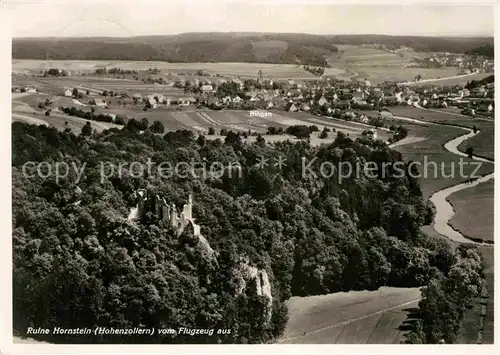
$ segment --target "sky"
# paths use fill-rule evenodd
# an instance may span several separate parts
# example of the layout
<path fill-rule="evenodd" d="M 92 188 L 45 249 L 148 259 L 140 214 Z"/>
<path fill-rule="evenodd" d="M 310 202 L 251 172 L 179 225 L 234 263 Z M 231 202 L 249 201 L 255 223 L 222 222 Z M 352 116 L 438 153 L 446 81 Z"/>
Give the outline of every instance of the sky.
<path fill-rule="evenodd" d="M 123 37 L 145 35 L 164 35 L 188 32 L 283 32 L 325 34 L 369 34 L 447 36 L 494 36 L 494 12 L 491 4 L 449 2 L 441 5 L 418 3 L 400 5 L 384 4 L 375 5 L 315 2 L 295 1 L 281 1 L 202 0 L 140 0 L 136 1 L 70 0 L 63 1 L 45 0 L 4 0 L 2 12 L 10 17 L 13 37 Z"/>

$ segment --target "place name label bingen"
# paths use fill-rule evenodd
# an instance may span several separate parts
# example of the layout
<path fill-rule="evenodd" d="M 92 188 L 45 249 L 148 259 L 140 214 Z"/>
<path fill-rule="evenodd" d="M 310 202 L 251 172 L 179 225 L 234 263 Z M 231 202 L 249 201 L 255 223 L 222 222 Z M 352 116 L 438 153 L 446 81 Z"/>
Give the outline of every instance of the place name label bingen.
<path fill-rule="evenodd" d="M 231 334 L 231 329 L 200 328 L 194 328 L 178 327 L 177 329 L 173 328 L 139 328 L 141 327 L 125 328 L 95 327 L 96 328 L 69 328 L 53 327 L 53 329 L 37 327 L 39 328 L 28 327 L 27 331 L 27 335 L 105 335 L 155 335 L 153 334 L 174 336 L 181 335 L 190 335 L 188 336 L 204 335 L 211 336 L 215 334 L 218 335 L 227 335 Z"/>

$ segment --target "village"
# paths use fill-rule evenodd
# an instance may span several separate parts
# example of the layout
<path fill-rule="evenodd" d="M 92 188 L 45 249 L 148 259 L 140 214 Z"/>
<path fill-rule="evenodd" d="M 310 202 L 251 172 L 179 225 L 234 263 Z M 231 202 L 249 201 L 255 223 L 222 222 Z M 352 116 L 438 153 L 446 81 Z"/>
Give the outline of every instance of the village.
<path fill-rule="evenodd" d="M 171 75 L 156 68 L 148 69 L 143 72 L 114 69 L 98 69 L 93 73 L 79 73 L 75 75 L 68 71 L 60 69 L 51 69 L 32 76 L 51 79 L 52 85 L 60 79 L 60 89 L 52 92 L 58 97 L 71 98 L 76 105 L 90 107 L 92 113 L 102 113 L 102 115 L 90 115 L 91 120 L 102 120 L 118 124 L 125 124 L 128 109 L 136 112 L 140 108 L 144 112 L 150 111 L 223 110 L 249 110 L 252 116 L 270 115 L 270 111 L 301 112 L 328 118 L 335 118 L 367 124 L 378 125 L 377 120 L 388 113 L 381 109 L 397 106 L 413 106 L 430 109 L 438 108 L 473 117 L 492 118 L 494 113 L 494 81 L 485 79 L 466 81 L 467 74 L 463 74 L 466 84 L 444 85 L 438 81 L 426 83 L 420 82 L 420 77 L 409 83 L 386 82 L 372 85 L 368 79 L 345 81 L 324 74 L 314 80 L 275 79 L 259 70 L 254 77 L 225 77 L 200 71 L 193 75 Z M 15 86 L 16 73 L 13 77 L 12 92 L 16 94 L 34 94 L 41 90 L 35 85 Z M 37 109 L 46 109 L 45 116 L 49 115 L 54 111 L 64 111 L 65 107 L 45 107 L 45 103 L 39 102 Z M 104 90 L 97 85 L 84 84 L 89 78 L 105 81 L 108 89 Z M 147 90 L 134 91 L 135 86 L 147 84 Z M 75 87 L 65 86 L 69 81 L 63 79 L 70 79 Z M 378 111 L 377 117 L 373 116 L 373 111 Z M 113 88 L 113 79 L 118 84 Z"/>

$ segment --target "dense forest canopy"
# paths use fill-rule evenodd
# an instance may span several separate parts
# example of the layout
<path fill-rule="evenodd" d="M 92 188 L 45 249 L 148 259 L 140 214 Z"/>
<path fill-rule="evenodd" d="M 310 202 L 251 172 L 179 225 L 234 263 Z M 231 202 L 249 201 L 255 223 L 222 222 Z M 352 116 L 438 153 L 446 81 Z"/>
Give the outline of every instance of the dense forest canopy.
<path fill-rule="evenodd" d="M 291 297 L 354 290 L 374 290 L 383 285 L 409 287 L 426 285 L 429 281 L 455 277 L 449 275 L 457 259 L 445 241 L 429 238 L 420 232 L 420 227 L 431 222 L 434 212 L 422 195 L 417 180 L 411 177 L 400 153 L 390 149 L 384 142 L 365 138 L 352 139 L 340 133 L 332 144 L 313 147 L 307 141 L 267 144 L 263 138 L 252 144 L 243 144 L 238 134 L 229 131 L 224 141 L 195 137 L 191 131 L 169 132 L 163 135 L 124 129 L 76 135 L 51 128 L 15 122 L 12 126 L 13 273 L 14 331 L 24 335 L 28 326 L 45 327 L 182 327 L 231 329 L 230 334 L 207 336 L 150 336 L 146 337 L 94 336 L 38 336 L 51 342 L 136 343 L 262 343 L 280 335 L 288 319 L 284 301 Z M 158 195 L 179 206 L 186 203 L 189 193 L 194 195 L 193 215 L 216 256 L 205 254 L 188 230 L 178 237 L 169 224 L 149 212 L 144 220 L 132 221 L 126 217 L 137 202 L 140 188 L 152 196 Z M 250 284 L 243 293 L 235 292 L 238 282 L 234 275 L 242 257 L 248 258 L 250 264 L 269 275 L 272 297 L 271 318 L 266 318 L 266 299 Z M 192 174 L 162 178 L 152 171 L 138 176 L 130 165 L 132 161 L 144 164 L 195 162 Z M 371 161 L 379 168 L 369 174 L 363 170 L 340 181 L 337 176 L 319 174 L 323 162 L 368 165 Z M 83 175 L 71 170 L 67 176 L 58 180 L 53 176 L 39 177 L 33 168 L 22 170 L 26 162 L 45 163 L 42 173 L 62 162 L 84 169 Z M 204 168 L 216 162 L 225 167 L 220 175 L 203 174 Z M 122 167 L 102 179 L 102 162 Z M 279 157 L 286 158 L 286 164 L 280 168 L 272 164 L 258 166 L 263 158 L 276 162 Z M 425 339 L 424 331 L 435 328 L 428 321 L 413 339 Z M 303 175 L 303 158 L 308 161 L 314 174 Z M 396 174 L 392 167 L 397 161 L 405 167 L 402 174 Z M 241 167 L 241 176 L 231 170 L 235 163 Z"/>
<path fill-rule="evenodd" d="M 284 33 L 184 33 L 184 34 L 165 36 L 145 36 L 124 38 L 21 38 L 13 40 L 12 57 L 18 59 L 84 60 L 154 60 L 172 62 L 247 62 L 296 64 L 328 67 L 327 58 L 339 51 L 335 44 L 349 44 L 353 45 L 376 44 L 397 48 L 407 46 L 419 51 L 450 52 L 463 53 L 473 48 L 493 48 L 493 38 L 483 37 L 472 38 L 365 35 L 342 35 L 338 36 Z"/>

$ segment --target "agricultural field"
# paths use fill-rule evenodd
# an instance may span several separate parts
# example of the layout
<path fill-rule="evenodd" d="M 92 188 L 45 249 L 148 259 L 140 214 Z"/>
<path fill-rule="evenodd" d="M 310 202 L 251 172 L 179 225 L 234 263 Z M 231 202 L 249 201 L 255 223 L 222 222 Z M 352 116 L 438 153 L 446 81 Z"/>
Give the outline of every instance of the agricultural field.
<path fill-rule="evenodd" d="M 417 75 L 421 75 L 422 80 L 441 78 L 445 77 L 456 76 L 460 69 L 454 68 L 431 69 L 423 68 L 402 68 L 386 67 L 388 68 L 380 67 L 355 67 L 350 69 L 358 74 L 356 78 L 360 80 L 368 79 L 372 85 L 383 83 L 384 81 L 403 82 L 412 82 Z"/>
<path fill-rule="evenodd" d="M 288 64 L 237 63 L 173 63 L 149 61 L 88 61 L 56 60 L 52 61 L 34 60 L 13 60 L 11 69 L 15 72 L 38 71 L 47 70 L 52 68 L 65 69 L 74 72 L 92 72 L 99 68 L 118 68 L 126 70 L 130 70 L 143 71 L 155 68 L 173 73 L 190 73 L 194 74 L 198 71 L 201 70 L 214 74 L 233 77 L 250 77 L 257 78 L 259 70 L 262 70 L 264 77 L 270 77 L 274 79 L 315 80 L 316 76 L 304 70 L 300 65 Z"/>
<path fill-rule="evenodd" d="M 339 48 L 339 53 L 328 58 L 328 62 L 331 67 L 335 68 L 335 74 L 331 74 L 342 80 L 363 80 L 368 79 L 372 84 L 379 84 L 385 81 L 404 82 L 413 81 L 417 75 L 421 75 L 423 80 L 451 77 L 456 76 L 460 70 L 457 68 L 438 68 L 434 69 L 411 67 L 410 65 L 414 64 L 414 58 L 420 58 L 428 54 L 409 51 L 399 51 L 392 54 L 390 51 L 366 46 L 344 45 L 337 45 Z M 465 83 L 466 80 L 476 79 L 472 75 L 470 79 L 458 78 L 448 80 L 454 80 Z M 488 74 L 482 74 L 481 78 Z"/>
<path fill-rule="evenodd" d="M 494 180 L 490 180 L 473 188 L 467 189 L 451 194 L 448 199 L 453 206 L 456 213 L 451 221 L 451 225 L 458 230 L 464 235 L 476 239 L 490 241 L 494 241 Z"/>
<path fill-rule="evenodd" d="M 176 98 L 187 96 L 184 91 L 168 85 L 152 84 L 146 84 L 139 81 L 124 79 L 105 78 L 95 77 L 80 77 L 76 76 L 55 78 L 51 77 L 26 77 L 19 75 L 13 75 L 13 86 L 30 85 L 34 85 L 41 93 L 45 93 L 53 95 L 60 95 L 67 89 L 77 88 L 83 92 L 89 91 L 89 94 L 99 94 L 104 91 L 125 92 L 131 95 L 135 94 L 148 95 L 146 94 L 160 93 L 166 96 Z"/>
<path fill-rule="evenodd" d="M 407 317 L 408 310 L 417 306 L 420 299 L 420 290 L 416 288 L 402 288 L 382 287 L 376 291 L 353 291 L 345 293 L 341 292 L 325 295 L 305 297 L 292 297 L 287 303 L 289 314 L 289 319 L 284 333 L 277 343 L 290 344 L 381 344 L 397 344 L 404 340 L 404 332 L 400 327 Z"/>
<path fill-rule="evenodd" d="M 475 125 L 481 133 L 469 139 L 460 145 L 459 148 L 462 152 L 469 146 L 474 149 L 474 154 L 480 156 L 490 159 L 494 159 L 494 120 L 475 119 L 471 117 L 447 112 L 439 112 L 439 110 L 425 110 L 412 107 L 394 107 L 389 110 L 396 116 L 412 118 L 432 122 L 450 124 L 466 127 L 472 129 Z"/>
<path fill-rule="evenodd" d="M 338 54 L 333 56 L 329 59 L 329 64 L 333 66 L 339 64 L 353 66 L 384 66 L 401 67 L 410 64 L 413 58 L 410 54 L 404 53 L 392 53 L 386 50 L 364 46 L 346 45 L 336 45 L 339 49 Z M 411 54 L 416 55 L 418 54 L 412 52 Z"/>

